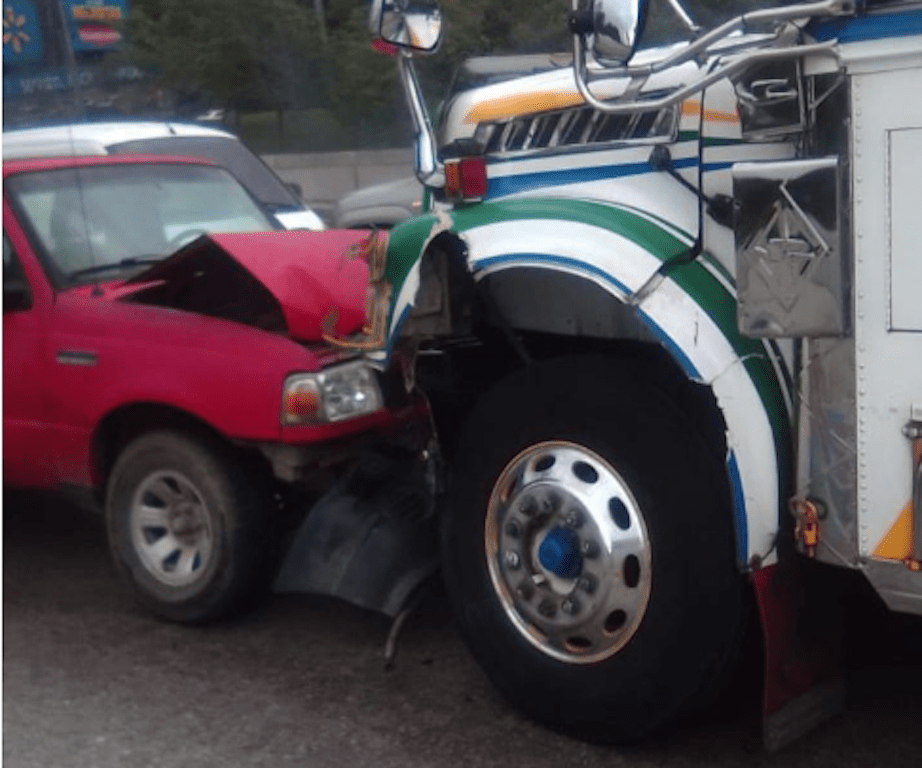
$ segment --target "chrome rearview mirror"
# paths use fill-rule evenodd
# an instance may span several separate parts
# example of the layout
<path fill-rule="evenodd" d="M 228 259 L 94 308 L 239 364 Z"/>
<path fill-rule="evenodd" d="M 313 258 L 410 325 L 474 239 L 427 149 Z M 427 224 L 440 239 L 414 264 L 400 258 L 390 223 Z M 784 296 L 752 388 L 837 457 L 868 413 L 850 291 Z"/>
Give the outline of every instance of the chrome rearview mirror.
<path fill-rule="evenodd" d="M 437 3 L 429 1 L 416 2 L 412 0 L 373 0 L 369 20 L 370 33 L 385 44 L 423 53 L 431 53 L 437 49 L 441 38 L 442 15 Z"/>
<path fill-rule="evenodd" d="M 589 44 L 594 57 L 599 63 L 609 66 L 622 66 L 632 57 L 643 29 L 647 13 L 648 0 L 593 0 L 591 4 L 592 24 L 592 32 L 589 38 Z"/>

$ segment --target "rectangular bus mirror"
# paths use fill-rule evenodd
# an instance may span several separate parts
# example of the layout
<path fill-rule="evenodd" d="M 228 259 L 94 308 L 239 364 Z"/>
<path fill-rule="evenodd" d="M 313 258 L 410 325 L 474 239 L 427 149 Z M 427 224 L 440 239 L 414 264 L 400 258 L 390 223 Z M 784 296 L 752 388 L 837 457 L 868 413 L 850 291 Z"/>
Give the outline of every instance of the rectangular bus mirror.
<path fill-rule="evenodd" d="M 594 58 L 600 63 L 610 66 L 622 66 L 632 57 L 643 29 L 647 13 L 648 0 L 593 0 L 591 7 L 591 17 L 592 31 L 589 42 Z"/>
<path fill-rule="evenodd" d="M 432 53 L 437 49 L 441 38 L 442 14 L 436 2 L 415 2 L 411 0 L 374 0 L 371 7 L 369 25 L 373 38 L 387 46 L 392 46 L 422 53 Z"/>

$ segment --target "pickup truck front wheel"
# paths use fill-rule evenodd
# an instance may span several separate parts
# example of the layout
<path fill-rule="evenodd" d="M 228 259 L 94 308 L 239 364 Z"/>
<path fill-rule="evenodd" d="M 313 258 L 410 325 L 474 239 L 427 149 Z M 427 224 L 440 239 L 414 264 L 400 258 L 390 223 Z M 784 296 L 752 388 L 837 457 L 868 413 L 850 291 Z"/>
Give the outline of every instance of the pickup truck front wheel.
<path fill-rule="evenodd" d="M 128 444 L 116 461 L 109 478 L 106 497 L 106 514 L 109 543 L 116 566 L 143 605 L 160 617 L 183 623 L 198 623 L 223 617 L 247 605 L 266 582 L 273 548 L 270 534 L 271 500 L 264 483 L 229 451 L 215 442 L 165 431 L 145 434 Z"/>

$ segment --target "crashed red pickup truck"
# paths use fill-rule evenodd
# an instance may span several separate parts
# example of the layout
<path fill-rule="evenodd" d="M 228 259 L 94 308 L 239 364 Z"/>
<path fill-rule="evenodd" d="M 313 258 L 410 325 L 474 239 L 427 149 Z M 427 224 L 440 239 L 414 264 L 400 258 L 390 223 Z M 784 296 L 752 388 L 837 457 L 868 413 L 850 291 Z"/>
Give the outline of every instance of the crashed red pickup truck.
<path fill-rule="evenodd" d="M 367 232 L 282 232 L 225 170 L 206 163 L 176 158 L 105 158 L 21 161 L 3 164 L 3 483 L 18 487 L 88 491 L 105 512 L 110 545 L 116 564 L 143 603 L 166 619 L 195 622 L 218 617 L 238 608 L 265 586 L 278 562 L 277 530 L 285 491 L 310 478 L 317 468 L 352 454 L 361 437 L 406 429 L 417 410 L 399 387 L 386 398 L 380 376 L 354 355 L 322 340 L 361 333 L 369 303 L 368 252 L 378 244 Z"/>

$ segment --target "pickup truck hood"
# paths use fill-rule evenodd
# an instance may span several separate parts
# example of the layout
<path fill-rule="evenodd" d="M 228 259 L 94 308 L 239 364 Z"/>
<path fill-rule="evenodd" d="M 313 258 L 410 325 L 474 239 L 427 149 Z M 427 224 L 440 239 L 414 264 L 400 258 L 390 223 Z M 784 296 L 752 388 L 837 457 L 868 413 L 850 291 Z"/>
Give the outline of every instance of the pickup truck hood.
<path fill-rule="evenodd" d="M 165 307 L 238 322 L 289 336 L 303 342 L 319 341 L 323 338 L 325 320 L 329 315 L 333 323 L 330 329 L 340 336 L 348 336 L 364 325 L 369 266 L 361 254 L 369 236 L 366 231 L 286 231 L 203 235 L 173 255 L 123 284 L 128 291 L 118 297 L 121 301 Z"/>

